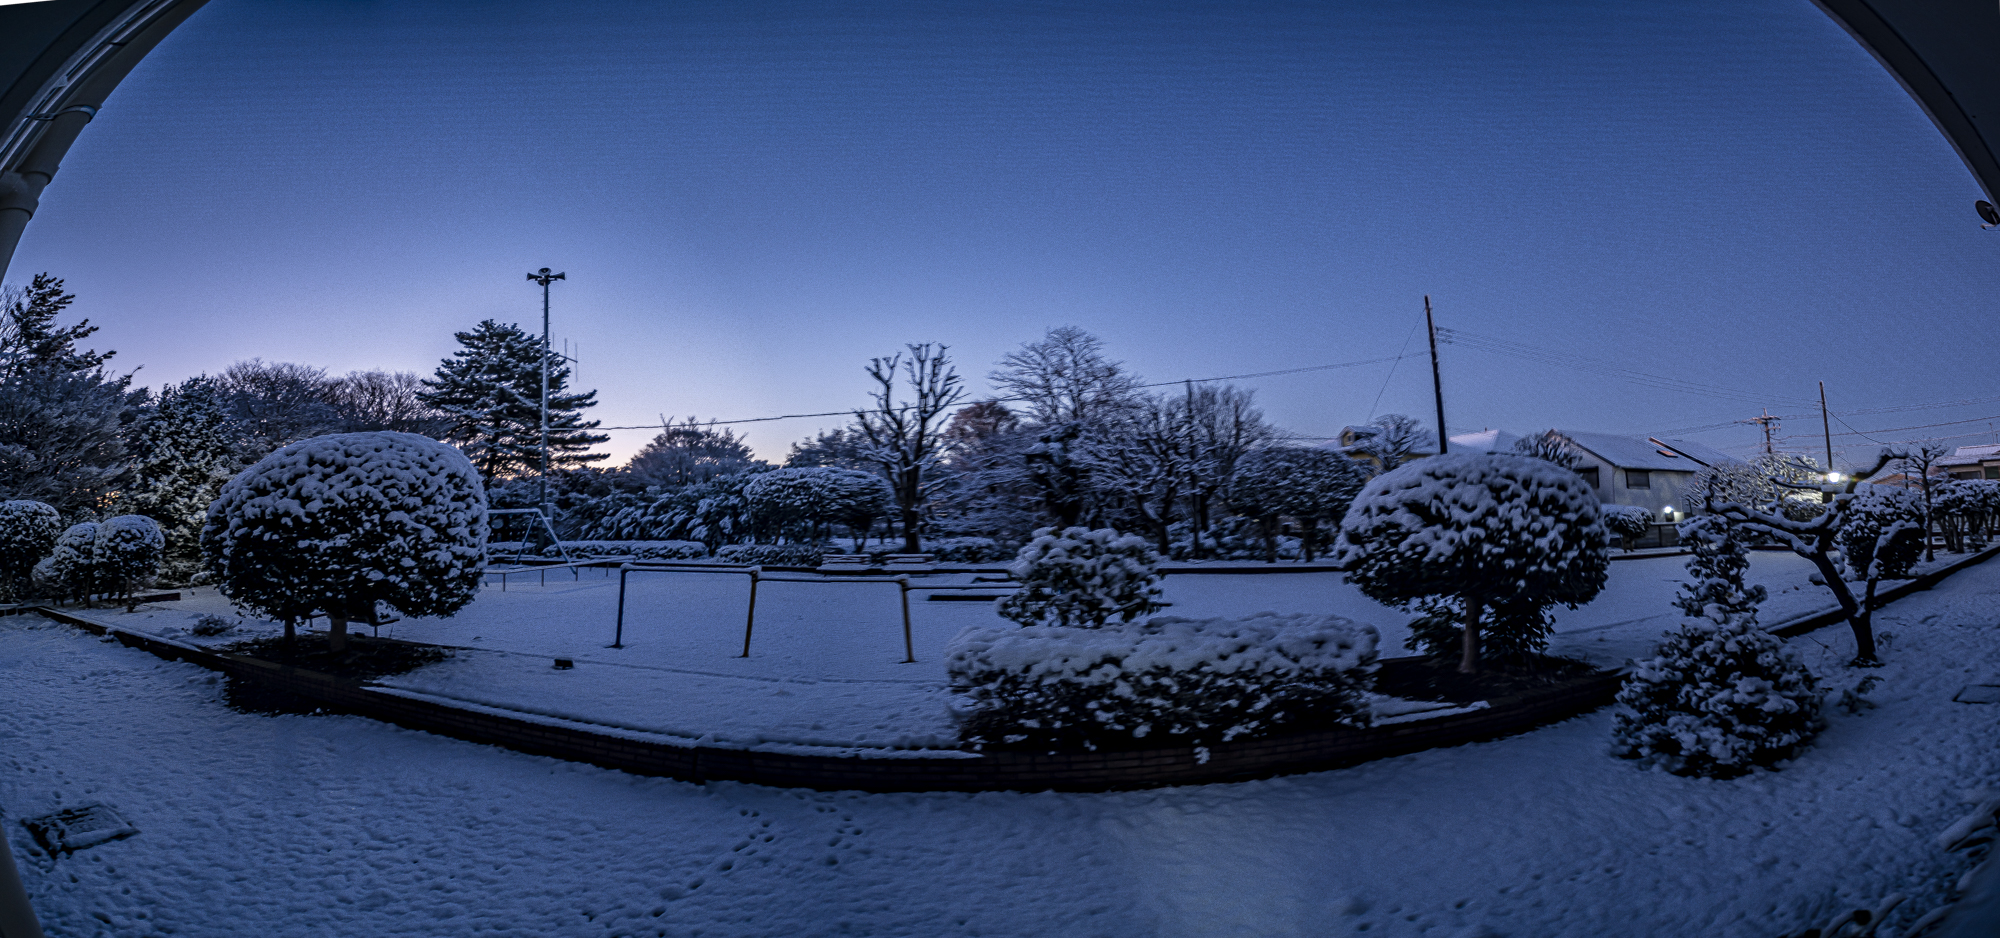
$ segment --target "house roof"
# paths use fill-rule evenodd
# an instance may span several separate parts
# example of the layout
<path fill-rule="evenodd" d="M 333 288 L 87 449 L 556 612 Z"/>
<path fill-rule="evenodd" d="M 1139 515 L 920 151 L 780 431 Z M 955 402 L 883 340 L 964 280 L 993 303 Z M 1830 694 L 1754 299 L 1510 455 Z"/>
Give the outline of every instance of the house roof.
<path fill-rule="evenodd" d="M 1954 466 L 1977 465 L 1983 460 L 2000 458 L 2000 444 L 1984 444 L 1980 445 L 1957 447 L 1951 456 L 1942 458 L 1936 461 L 1937 466 Z"/>
<path fill-rule="evenodd" d="M 1489 453 L 1510 451 L 1514 443 L 1522 438 L 1518 435 L 1502 430 L 1487 429 L 1478 432 L 1454 435 L 1449 438 L 1450 448 L 1471 452 Z"/>
<path fill-rule="evenodd" d="M 1678 446 L 1667 445 L 1645 438 L 1598 433 L 1561 431 L 1573 444 L 1617 468 L 1653 471 L 1672 471 L 1695 472 L 1711 464 L 1711 460 L 1680 452 Z M 1730 458 L 1701 446 L 1715 457 L 1713 461 L 1730 462 Z"/>

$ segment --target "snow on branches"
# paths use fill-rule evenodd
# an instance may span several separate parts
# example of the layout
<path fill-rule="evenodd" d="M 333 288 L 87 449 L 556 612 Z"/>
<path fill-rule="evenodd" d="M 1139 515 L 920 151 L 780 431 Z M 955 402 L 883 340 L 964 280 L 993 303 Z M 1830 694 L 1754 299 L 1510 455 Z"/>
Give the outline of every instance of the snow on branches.
<path fill-rule="evenodd" d="M 1277 517 L 1288 514 L 1298 520 L 1308 561 L 1316 550 L 1318 527 L 1322 521 L 1339 522 L 1367 480 L 1367 474 L 1355 461 L 1334 450 L 1302 447 L 1271 447 L 1252 451 L 1240 459 L 1225 496 L 1233 508 L 1260 521 L 1266 542 L 1267 561 L 1276 562 Z"/>
<path fill-rule="evenodd" d="M 166 547 L 165 531 L 157 521 L 144 515 L 122 515 L 113 517 L 97 525 L 92 560 L 100 587 L 126 599 L 128 612 L 135 608 L 131 598 L 135 590 L 149 582 L 157 571 Z"/>
<path fill-rule="evenodd" d="M 1540 459 L 1506 454 L 1447 454 L 1406 464 L 1371 480 L 1353 503 L 1342 524 L 1334 557 L 1348 571 L 1347 579 L 1372 598 L 1391 606 L 1412 607 L 1447 599 L 1463 611 L 1461 672 L 1475 671 L 1479 658 L 1479 635 L 1483 612 L 1562 603 L 1573 607 L 1593 599 L 1604 586 L 1607 570 L 1606 534 L 1595 493 L 1576 473 Z"/>
<path fill-rule="evenodd" d="M 1679 525 L 1680 539 L 1695 552 L 1687 567 L 1692 577 L 1675 601 L 1686 615 L 1678 631 L 1668 633 L 1653 657 L 1639 662 L 1617 695 L 1621 710 L 1614 715 L 1614 754 L 1660 766 L 1676 774 L 1731 777 L 1794 755 L 1819 732 L 1822 693 L 1818 682 L 1790 648 L 1757 624 L 1757 605 L 1766 597 L 1763 586 L 1744 586 L 1749 550 L 1738 526 L 1716 516 L 1698 516 Z"/>
<path fill-rule="evenodd" d="M 10 588 L 12 601 L 23 601 L 32 588 L 29 578 L 33 567 L 51 552 L 62 529 L 60 516 L 56 509 L 42 502 L 30 500 L 10 500 L 0 503 L 0 584 Z"/>
<path fill-rule="evenodd" d="M 1609 534 L 1617 537 L 1627 545 L 1634 539 L 1644 536 L 1652 527 L 1654 517 L 1653 512 L 1638 506 L 1604 504 L 1600 506 L 1600 515 Z"/>
<path fill-rule="evenodd" d="M 1906 489 L 1876 487 L 1857 494 L 1845 505 L 1837 538 L 1850 580 L 1908 579 L 1922 553 L 1925 515 L 1922 497 Z"/>
<path fill-rule="evenodd" d="M 973 745 L 998 748 L 1129 748 L 1139 745 L 1210 744 L 1329 724 L 1365 725 L 1368 715 L 1362 694 L 1371 686 L 1379 637 L 1374 627 L 1331 615 L 1265 613 L 1244 618 L 1199 620 L 1171 617 L 1085 629 L 1052 626 L 967 628 L 946 651 L 952 690 L 972 700 L 960 731 Z"/>
<path fill-rule="evenodd" d="M 1161 559 L 1141 536 L 1120 534 L 1116 530 L 1073 527 L 1057 533 L 1054 528 L 1037 529 L 1031 542 L 1022 548 L 1009 571 L 1022 588 L 998 603 L 998 614 L 1026 626 L 1044 625 L 1095 628 L 1115 617 L 1123 623 L 1155 611 L 1162 589 L 1157 566 Z"/>
<path fill-rule="evenodd" d="M 334 647 L 342 647 L 347 620 L 372 621 L 378 602 L 409 616 L 449 616 L 475 598 L 481 577 L 487 533 L 486 500 L 477 470 L 457 448 L 414 434 L 383 431 L 321 436 L 283 447 L 227 483 L 210 509 L 202 534 L 203 549 L 222 593 L 241 608 L 291 624 L 322 613 L 333 623 Z"/>

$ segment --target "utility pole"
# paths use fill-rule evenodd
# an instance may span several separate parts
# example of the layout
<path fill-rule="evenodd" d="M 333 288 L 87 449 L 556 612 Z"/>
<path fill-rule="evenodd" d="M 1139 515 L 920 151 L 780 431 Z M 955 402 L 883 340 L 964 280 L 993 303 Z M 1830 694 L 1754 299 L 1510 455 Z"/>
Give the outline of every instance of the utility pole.
<path fill-rule="evenodd" d="M 550 268 L 545 267 L 527 274 L 527 280 L 540 284 L 543 293 L 542 330 L 540 376 L 541 385 L 540 402 L 540 501 L 544 518 L 553 517 L 548 491 L 548 476 L 550 468 L 550 455 L 548 409 L 549 386 L 550 330 L 550 285 L 553 281 L 566 279 L 565 274 L 560 272 L 552 273 Z"/>
<path fill-rule="evenodd" d="M 1441 376 L 1437 351 L 1437 341 L 1433 315 L 1429 295 L 1424 295 L 1424 301 L 1434 387 L 1434 394 L 1438 432 L 1438 455 L 1444 455 L 1447 451 L 1448 445 L 1444 406 L 1442 400 Z"/>
<path fill-rule="evenodd" d="M 1772 436 L 1772 428 L 1779 422 L 1780 418 L 1768 414 L 1768 408 L 1766 408 L 1761 416 L 1745 420 L 1740 422 L 1754 423 L 1760 425 L 1764 438 L 1764 447 L 1767 457 L 1775 459 L 1775 454 Z"/>
<path fill-rule="evenodd" d="M 1830 434 L 1830 426 L 1823 381 L 1819 381 L 1820 404 L 1822 412 L 1823 432 L 1827 456 L 1826 472 L 1830 474 L 1834 471 L 1834 457 Z"/>

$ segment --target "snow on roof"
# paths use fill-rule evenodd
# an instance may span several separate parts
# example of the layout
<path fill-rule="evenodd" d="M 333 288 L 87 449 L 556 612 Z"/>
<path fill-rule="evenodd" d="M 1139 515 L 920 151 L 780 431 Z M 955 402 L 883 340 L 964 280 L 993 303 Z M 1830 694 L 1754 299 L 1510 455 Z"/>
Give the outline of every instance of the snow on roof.
<path fill-rule="evenodd" d="M 1502 430 L 1486 429 L 1478 432 L 1454 435 L 1449 438 L 1449 443 L 1452 450 L 1487 453 L 1511 451 L 1513 445 L 1521 436 Z"/>
<path fill-rule="evenodd" d="M 1679 452 L 1683 456 L 1709 466 L 1742 463 L 1741 459 L 1699 442 L 1677 438 L 1651 437 L 1648 441 L 1665 444 L 1666 448 Z"/>
<path fill-rule="evenodd" d="M 1989 459 L 2000 457 L 2000 444 L 1983 444 L 1979 445 L 1957 447 L 1952 455 L 1938 460 L 1936 464 L 1940 466 L 1953 466 L 1976 465 L 1983 459 Z"/>

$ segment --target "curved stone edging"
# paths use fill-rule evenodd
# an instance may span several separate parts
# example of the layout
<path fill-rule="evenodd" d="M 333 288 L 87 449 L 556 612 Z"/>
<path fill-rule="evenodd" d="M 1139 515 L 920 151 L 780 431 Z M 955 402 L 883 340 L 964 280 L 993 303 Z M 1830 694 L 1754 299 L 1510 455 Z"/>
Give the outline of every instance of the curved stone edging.
<path fill-rule="evenodd" d="M 1245 780 L 1333 768 L 1386 757 L 1514 734 L 1599 708 L 1612 700 L 1622 675 L 1600 671 L 1521 696 L 1489 700 L 1486 708 L 1365 729 L 1331 729 L 1213 745 L 1204 754 L 1186 746 L 1134 751 L 1037 754 L 1011 751 L 981 753 L 892 750 L 801 751 L 803 746 L 771 750 L 716 747 L 685 739 L 632 732 L 377 689 L 362 681 L 215 651 L 120 628 L 62 611 L 43 609 L 46 616 L 172 660 L 184 660 L 258 686 L 303 698 L 330 710 L 362 715 L 446 736 L 642 774 L 701 782 L 726 780 L 785 787 L 874 791 L 1098 791 Z"/>

